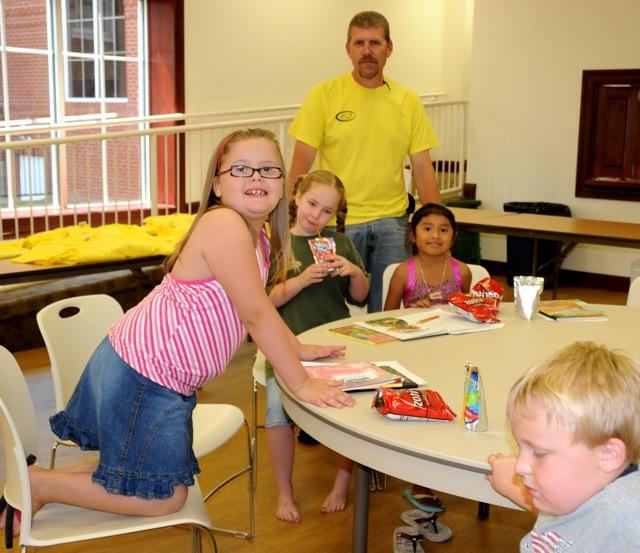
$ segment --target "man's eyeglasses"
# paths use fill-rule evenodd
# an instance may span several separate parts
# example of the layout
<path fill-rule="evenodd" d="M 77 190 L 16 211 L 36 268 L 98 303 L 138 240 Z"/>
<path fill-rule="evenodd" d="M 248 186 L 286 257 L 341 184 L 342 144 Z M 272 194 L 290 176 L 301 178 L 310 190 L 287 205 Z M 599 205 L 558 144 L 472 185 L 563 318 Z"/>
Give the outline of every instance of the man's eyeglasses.
<path fill-rule="evenodd" d="M 283 171 L 281 168 L 273 166 L 267 166 L 258 168 L 254 168 L 243 165 L 231 165 L 229 169 L 219 172 L 218 175 L 229 173 L 232 177 L 243 178 L 252 177 L 256 170 L 262 178 L 271 179 L 276 179 L 282 177 Z"/>

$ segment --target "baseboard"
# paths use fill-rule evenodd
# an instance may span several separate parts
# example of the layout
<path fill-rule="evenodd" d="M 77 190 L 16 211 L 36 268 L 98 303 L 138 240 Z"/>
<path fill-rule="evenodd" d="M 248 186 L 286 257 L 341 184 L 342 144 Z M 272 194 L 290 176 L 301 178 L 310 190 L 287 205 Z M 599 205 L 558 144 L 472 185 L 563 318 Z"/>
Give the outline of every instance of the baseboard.
<path fill-rule="evenodd" d="M 587 288 L 627 293 L 630 283 L 630 278 L 626 277 L 584 272 L 565 269 L 561 269 L 559 276 L 559 284 L 564 285 L 577 286 Z M 482 260 L 481 265 L 485 267 L 491 274 L 502 275 L 507 275 L 507 263 L 498 261 Z"/>

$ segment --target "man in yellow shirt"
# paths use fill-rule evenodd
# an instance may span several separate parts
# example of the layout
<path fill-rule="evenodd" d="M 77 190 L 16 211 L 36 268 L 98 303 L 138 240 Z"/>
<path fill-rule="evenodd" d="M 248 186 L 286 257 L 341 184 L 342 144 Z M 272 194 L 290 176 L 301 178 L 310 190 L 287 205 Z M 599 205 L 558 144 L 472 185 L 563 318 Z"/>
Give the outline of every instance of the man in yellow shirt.
<path fill-rule="evenodd" d="M 353 64 L 353 71 L 317 85 L 310 92 L 288 131 L 296 140 L 289 176 L 291 187 L 299 175 L 307 173 L 318 156 L 318 168 L 331 171 L 340 177 L 346 187 L 348 207 L 346 232 L 356 246 L 372 279 L 368 307 L 369 312 L 381 311 L 382 306 L 382 276 L 386 265 L 405 261 L 409 254 L 407 242 L 407 217 L 408 199 L 404 183 L 403 165 L 406 155 L 410 158 L 413 179 L 421 202 L 440 202 L 440 196 L 429 150 L 439 145 L 426 113 L 415 92 L 383 75 L 383 69 L 393 49 L 388 22 L 381 13 L 369 11 L 356 14 L 349 23 L 346 50 Z"/>

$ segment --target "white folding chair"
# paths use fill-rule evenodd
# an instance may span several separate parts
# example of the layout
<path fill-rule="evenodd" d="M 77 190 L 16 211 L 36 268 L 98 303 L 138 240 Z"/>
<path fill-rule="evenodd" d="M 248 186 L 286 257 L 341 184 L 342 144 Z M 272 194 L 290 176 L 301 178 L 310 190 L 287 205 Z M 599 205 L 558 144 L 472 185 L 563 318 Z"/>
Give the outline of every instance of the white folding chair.
<path fill-rule="evenodd" d="M 383 273 L 382 288 L 382 303 L 383 309 L 386 299 L 391 279 L 395 270 L 401 263 L 395 263 L 388 265 L 385 269 Z"/>
<path fill-rule="evenodd" d="M 628 292 L 626 305 L 629 307 L 636 307 L 640 308 L 640 277 L 638 277 L 633 280 L 630 283 L 629 291 Z"/>
<path fill-rule="evenodd" d="M 169 515 L 154 517 L 119 515 L 55 503 L 46 505 L 32 517 L 31 489 L 27 458 L 31 452 L 36 452 L 38 443 L 35 410 L 25 379 L 13 355 L 5 348 L 0 345 L 0 376 L 2 383 L 0 390 L 0 430 L 3 445 L 6 475 L 4 498 L 8 505 L 21 512 L 20 531 L 19 539 L 21 551 L 25 553 L 29 547 L 43 547 L 188 524 L 192 529 L 192 551 L 200 553 L 202 532 L 209 535 L 215 552 L 217 551 L 214 536 L 209 532 L 213 529 L 197 482 L 189 488 L 187 500 L 181 510 Z"/>
<path fill-rule="evenodd" d="M 475 264 L 467 264 L 471 272 L 472 277 L 470 287 L 472 287 L 479 281 L 490 276 L 489 272 L 483 266 Z"/>
<path fill-rule="evenodd" d="M 37 321 L 49 355 L 54 386 L 56 409 L 62 410 L 71 396 L 89 358 L 107 333 L 108 327 L 122 316 L 123 312 L 117 301 L 106 294 L 80 296 L 60 300 L 42 308 L 37 314 Z M 242 411 L 235 405 L 198 403 L 192 415 L 194 455 L 199 458 L 212 452 L 226 442 L 244 426 L 246 434 L 248 463 L 204 495 L 205 501 L 225 485 L 244 473 L 248 473 L 249 515 L 249 528 L 247 532 L 218 528 L 214 531 L 245 539 L 253 538 L 255 526 L 253 473 L 254 465 L 250 429 Z M 51 469 L 54 465 L 57 443 L 52 448 Z"/>

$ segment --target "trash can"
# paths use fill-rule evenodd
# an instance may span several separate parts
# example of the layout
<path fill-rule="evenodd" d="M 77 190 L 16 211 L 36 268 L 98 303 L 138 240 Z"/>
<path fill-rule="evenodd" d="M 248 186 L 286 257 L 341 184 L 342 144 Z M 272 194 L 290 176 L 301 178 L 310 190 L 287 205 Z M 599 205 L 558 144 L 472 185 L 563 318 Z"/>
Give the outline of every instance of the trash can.
<path fill-rule="evenodd" d="M 453 257 L 465 263 L 480 264 L 480 244 L 479 233 L 465 230 L 458 230 L 454 243 L 451 250 Z M 460 198 L 452 198 L 454 199 L 445 200 L 441 203 L 447 207 L 455 207 L 476 209 L 481 204 L 480 200 Z"/>
<path fill-rule="evenodd" d="M 507 262 L 508 284 L 513 287 L 513 277 L 519 275 L 531 275 L 533 267 L 534 239 L 508 236 L 507 241 Z M 506 202 L 503 206 L 504 211 L 509 212 L 538 214 L 571 217 L 571 212 L 569 206 L 562 204 L 542 202 Z M 554 275 L 554 261 L 559 252 L 562 243 L 558 241 L 544 240 L 539 240 L 535 275 L 549 277 Z"/>

